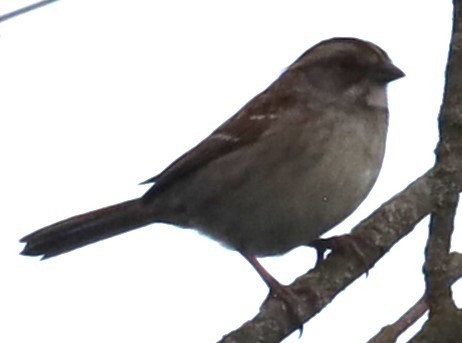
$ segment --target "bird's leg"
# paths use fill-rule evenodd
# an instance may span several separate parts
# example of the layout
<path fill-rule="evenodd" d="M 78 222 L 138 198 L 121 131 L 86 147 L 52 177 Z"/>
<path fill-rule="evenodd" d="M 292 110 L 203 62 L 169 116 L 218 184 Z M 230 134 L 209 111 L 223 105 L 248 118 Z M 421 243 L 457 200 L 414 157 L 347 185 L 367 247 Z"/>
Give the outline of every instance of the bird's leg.
<path fill-rule="evenodd" d="M 263 280 L 267 285 L 269 287 L 270 291 L 274 291 L 276 294 L 281 288 L 285 287 L 277 281 L 260 263 L 257 258 L 252 255 L 247 254 L 241 252 L 242 256 L 251 264 Z"/>
<path fill-rule="evenodd" d="M 298 315 L 297 306 L 297 295 L 288 287 L 278 282 L 260 263 L 255 256 L 242 252 L 240 252 L 243 257 L 250 263 L 257 272 L 268 287 L 270 291 L 268 297 L 272 296 L 276 298 L 281 300 L 286 306 L 286 310 L 290 321 L 300 332 L 300 338 L 303 332 L 303 323 Z"/>

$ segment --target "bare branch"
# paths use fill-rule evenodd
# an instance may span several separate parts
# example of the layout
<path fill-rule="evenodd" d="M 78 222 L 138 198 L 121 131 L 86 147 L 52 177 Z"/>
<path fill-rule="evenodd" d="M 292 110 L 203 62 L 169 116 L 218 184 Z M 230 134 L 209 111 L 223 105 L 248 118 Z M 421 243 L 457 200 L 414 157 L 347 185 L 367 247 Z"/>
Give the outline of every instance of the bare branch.
<path fill-rule="evenodd" d="M 0 15 L 0 23 L 8 20 L 13 18 L 31 11 L 50 4 L 59 0 L 45 0 L 27 6 L 14 11 L 3 15 Z"/>
<path fill-rule="evenodd" d="M 427 304 L 425 300 L 425 295 L 423 295 L 413 306 L 394 323 L 383 328 L 372 338 L 367 343 L 388 343 L 395 342 L 401 334 L 407 330 L 411 326 L 421 317 L 427 312 L 428 308 Z M 462 277 L 462 253 L 451 253 L 448 266 L 448 271 L 451 285 Z"/>
<path fill-rule="evenodd" d="M 455 304 L 452 298 L 452 294 L 448 267 L 450 243 L 453 230 L 454 220 L 456 210 L 458 202 L 458 194 L 452 189 L 444 189 L 447 191 L 440 190 L 440 195 L 442 195 L 442 202 L 435 205 L 436 209 L 431 216 L 430 225 L 430 233 L 425 252 L 426 255 L 424 269 L 426 284 L 426 295 L 427 301 L 430 311 L 430 317 L 439 311 L 457 310 Z"/>

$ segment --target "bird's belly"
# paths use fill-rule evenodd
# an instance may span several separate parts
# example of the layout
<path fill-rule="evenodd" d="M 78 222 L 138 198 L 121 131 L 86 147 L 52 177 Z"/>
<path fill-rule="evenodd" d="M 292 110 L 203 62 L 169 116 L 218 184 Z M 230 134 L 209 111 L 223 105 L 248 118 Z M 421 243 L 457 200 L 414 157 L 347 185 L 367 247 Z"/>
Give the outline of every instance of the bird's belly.
<path fill-rule="evenodd" d="M 306 173 L 300 172 L 300 166 L 285 165 L 279 170 L 270 170 L 264 178 L 257 177 L 252 181 L 252 185 L 241 189 L 237 188 L 228 194 L 233 196 L 217 203 L 218 210 L 223 206 L 230 210 L 225 213 L 217 213 L 217 227 L 225 216 L 227 224 L 224 228 L 224 235 L 220 237 L 221 232 L 217 232 L 215 226 L 207 233 L 237 249 L 246 251 L 258 256 L 274 255 L 284 253 L 298 246 L 310 243 L 351 214 L 367 195 L 372 187 L 378 175 L 378 169 L 374 166 L 362 166 L 361 171 L 356 170 L 358 166 L 352 155 L 349 163 L 342 164 L 321 161 L 315 168 L 307 168 Z M 209 209 L 213 212 L 214 205 L 210 204 Z"/>
<path fill-rule="evenodd" d="M 187 182 L 201 185 L 201 189 L 192 187 L 184 187 L 180 199 L 188 201 L 181 204 L 184 209 L 184 222 L 173 224 L 194 228 L 232 248 L 258 256 L 264 256 L 282 254 L 298 246 L 310 243 L 351 214 L 367 195 L 371 189 L 378 175 L 383 157 L 385 137 L 385 133 L 375 138 L 373 142 L 361 140 L 361 136 L 346 139 L 341 134 L 324 141 L 323 154 L 318 154 L 308 145 L 299 144 L 298 148 L 284 146 L 276 141 L 272 144 L 264 144 L 265 148 L 240 153 L 215 162 L 210 167 L 210 173 L 206 170 Z"/>

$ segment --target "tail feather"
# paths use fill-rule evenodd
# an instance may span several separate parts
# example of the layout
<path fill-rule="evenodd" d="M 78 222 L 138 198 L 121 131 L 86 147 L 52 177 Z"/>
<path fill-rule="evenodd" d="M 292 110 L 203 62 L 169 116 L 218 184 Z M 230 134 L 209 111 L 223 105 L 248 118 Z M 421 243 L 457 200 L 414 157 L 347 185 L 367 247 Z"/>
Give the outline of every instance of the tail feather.
<path fill-rule="evenodd" d="M 22 238 L 20 242 L 26 243 L 26 245 L 21 253 L 23 255 L 35 256 L 42 255 L 42 259 L 49 258 L 122 233 L 144 226 L 154 221 L 151 214 L 152 211 L 147 211 L 146 206 L 141 199 L 135 199 L 69 218 L 38 230 Z"/>

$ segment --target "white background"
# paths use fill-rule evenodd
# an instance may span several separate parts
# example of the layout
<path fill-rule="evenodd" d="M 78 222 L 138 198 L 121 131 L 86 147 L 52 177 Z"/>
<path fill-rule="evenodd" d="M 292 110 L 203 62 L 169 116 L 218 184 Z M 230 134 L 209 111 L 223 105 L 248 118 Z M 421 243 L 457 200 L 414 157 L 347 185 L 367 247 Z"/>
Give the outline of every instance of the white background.
<path fill-rule="evenodd" d="M 35 229 L 76 214 L 139 196 L 148 188 L 136 184 L 156 174 L 186 150 L 192 147 L 277 77 L 295 58 L 320 40 L 336 36 L 351 36 L 367 39 L 383 47 L 407 76 L 389 86 L 390 126 L 386 159 L 377 186 L 356 213 L 327 235 L 341 234 L 432 166 L 437 135 L 437 114 L 440 106 L 451 23 L 451 1 L 231 1 L 116 1 L 64 0 L 0 24 L 0 147 L 1 151 L 0 206 L 0 342 L 213 342 L 255 315 L 268 290 L 248 263 L 241 256 L 194 232 L 157 224 L 45 261 L 18 255 L 21 249 L 18 239 Z M 305 334 L 299 341 L 296 333 L 284 342 L 364 342 L 385 325 L 393 321 L 421 296 L 424 286 L 421 270 L 428 222 L 424 221 L 365 276 L 337 297 L 323 312 L 305 325 Z M 314 265 L 314 252 L 304 247 L 283 256 L 261 260 L 282 283 L 288 283 Z M 1 0 L 0 15 L 29 3 Z M 462 250 L 460 220 L 452 248 Z M 453 287 L 458 304 L 462 303 L 462 286 Z M 399 342 L 406 342 L 411 332 Z"/>

